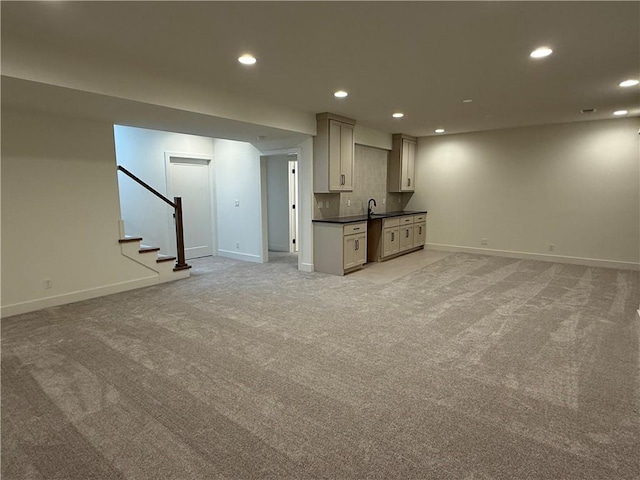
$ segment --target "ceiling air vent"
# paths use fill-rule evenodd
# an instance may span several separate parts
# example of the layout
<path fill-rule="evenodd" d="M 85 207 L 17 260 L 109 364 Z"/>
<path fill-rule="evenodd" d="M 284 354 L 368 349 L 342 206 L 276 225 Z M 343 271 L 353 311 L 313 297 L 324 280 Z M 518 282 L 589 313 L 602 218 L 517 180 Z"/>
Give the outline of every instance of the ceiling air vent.
<path fill-rule="evenodd" d="M 597 111 L 595 108 L 586 108 L 588 109 L 583 109 L 582 108 L 581 113 L 585 114 L 594 113 Z"/>

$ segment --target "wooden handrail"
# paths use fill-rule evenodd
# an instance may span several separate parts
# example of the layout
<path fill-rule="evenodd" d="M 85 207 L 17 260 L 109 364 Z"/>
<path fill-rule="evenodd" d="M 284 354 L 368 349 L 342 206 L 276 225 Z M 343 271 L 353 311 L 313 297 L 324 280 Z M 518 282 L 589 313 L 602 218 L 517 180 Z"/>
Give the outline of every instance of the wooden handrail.
<path fill-rule="evenodd" d="M 119 165 L 116 168 L 124 173 L 139 184 L 171 206 L 175 209 L 176 208 L 176 204 L 163 195 L 133 174 L 125 168 Z"/>
<path fill-rule="evenodd" d="M 182 201 L 181 197 L 175 197 L 173 202 L 144 182 L 125 168 L 119 165 L 118 164 L 117 169 L 125 174 L 149 191 L 174 208 L 174 213 L 176 232 L 177 260 L 174 270 L 180 270 L 192 268 L 186 263 L 184 241 L 183 224 Z"/>

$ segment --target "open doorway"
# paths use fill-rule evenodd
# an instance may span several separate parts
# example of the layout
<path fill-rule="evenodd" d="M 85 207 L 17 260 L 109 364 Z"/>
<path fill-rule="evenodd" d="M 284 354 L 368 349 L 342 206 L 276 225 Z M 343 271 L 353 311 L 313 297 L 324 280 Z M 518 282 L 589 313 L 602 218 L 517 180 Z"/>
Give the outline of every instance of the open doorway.
<path fill-rule="evenodd" d="M 297 153 L 289 152 L 277 154 L 261 156 L 263 195 L 263 254 L 265 261 L 291 263 L 297 266 L 298 240 L 298 158 Z"/>

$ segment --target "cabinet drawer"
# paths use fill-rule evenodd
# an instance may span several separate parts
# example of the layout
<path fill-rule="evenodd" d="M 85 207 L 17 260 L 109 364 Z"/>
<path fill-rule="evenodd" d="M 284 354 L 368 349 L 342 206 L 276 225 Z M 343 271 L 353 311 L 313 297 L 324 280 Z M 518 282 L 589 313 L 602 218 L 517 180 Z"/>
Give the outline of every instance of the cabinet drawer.
<path fill-rule="evenodd" d="M 383 228 L 395 227 L 399 226 L 399 218 L 397 217 L 393 217 L 391 218 L 387 218 L 383 219 Z"/>
<path fill-rule="evenodd" d="M 357 223 L 345 225 L 344 228 L 343 233 L 345 236 L 357 233 L 366 233 L 367 229 L 367 225 L 366 221 L 361 223 Z"/>
<path fill-rule="evenodd" d="M 413 217 L 413 221 L 414 223 L 418 223 L 425 222 L 426 218 L 426 214 L 420 214 L 418 215 L 414 215 Z"/>
<path fill-rule="evenodd" d="M 399 220 L 400 223 L 398 224 L 403 225 L 408 225 L 414 223 L 414 217 L 412 216 L 401 216 Z"/>

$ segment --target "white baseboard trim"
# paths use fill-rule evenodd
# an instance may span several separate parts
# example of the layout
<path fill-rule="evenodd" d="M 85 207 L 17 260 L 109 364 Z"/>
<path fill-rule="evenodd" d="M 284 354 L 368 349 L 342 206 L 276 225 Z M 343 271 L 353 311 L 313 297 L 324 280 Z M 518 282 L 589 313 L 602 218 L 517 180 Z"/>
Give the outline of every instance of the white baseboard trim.
<path fill-rule="evenodd" d="M 39 299 L 7 305 L 0 308 L 0 316 L 3 318 L 47 308 L 76 302 L 113 294 L 144 287 L 155 285 L 160 283 L 158 275 L 152 276 L 89 289 L 72 292 Z"/>
<path fill-rule="evenodd" d="M 307 272 L 309 273 L 314 272 L 314 264 L 304 263 L 299 263 L 299 265 L 298 269 L 301 271 Z"/>
<path fill-rule="evenodd" d="M 640 263 L 586 258 L 522 252 L 498 250 L 483 248 L 458 246 L 430 243 L 425 243 L 425 249 L 478 254 L 507 257 L 522 259 L 546 261 L 551 262 L 573 264 L 597 267 L 631 270 L 640 270 Z"/>
<path fill-rule="evenodd" d="M 246 261 L 258 263 L 262 263 L 262 258 L 258 255 L 256 255 L 231 251 L 220 249 L 218 249 L 218 255 L 224 257 L 242 261 Z"/>

